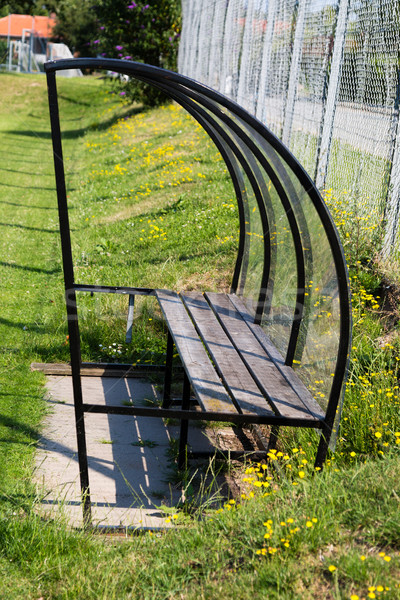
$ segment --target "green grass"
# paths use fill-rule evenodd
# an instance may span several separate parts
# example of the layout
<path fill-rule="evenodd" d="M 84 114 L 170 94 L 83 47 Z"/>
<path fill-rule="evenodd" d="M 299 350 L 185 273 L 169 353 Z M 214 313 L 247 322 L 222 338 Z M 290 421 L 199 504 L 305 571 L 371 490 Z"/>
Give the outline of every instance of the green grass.
<path fill-rule="evenodd" d="M 228 502 L 218 511 L 202 512 L 200 520 L 177 517 L 173 530 L 160 534 L 143 534 L 118 541 L 68 530 L 62 522 L 42 521 L 37 515 L 20 511 L 19 518 L 5 513 L 0 521 L 0 566 L 4 598 L 20 598 L 23 589 L 25 598 L 94 599 L 138 598 L 142 599 L 195 598 L 249 599 L 254 598 L 304 599 L 349 598 L 355 593 L 360 598 L 370 598 L 368 588 L 377 587 L 376 596 L 388 599 L 399 598 L 400 562 L 399 558 L 398 481 L 400 474 L 399 461 L 386 460 L 378 471 L 374 462 L 354 466 L 340 472 L 328 470 L 318 477 L 298 481 L 297 487 L 283 478 L 267 498 L 258 493 L 241 504 Z"/>
<path fill-rule="evenodd" d="M 374 224 L 351 212 L 351 203 L 342 204 L 338 194 L 326 193 L 345 242 L 351 269 L 355 322 L 354 349 L 337 451 L 322 475 L 313 474 L 310 459 L 316 447 L 311 433 L 287 433 L 281 451 L 271 456 L 281 474 L 255 466 L 238 478 L 244 495 L 215 511 L 206 504 L 191 516 L 178 510 L 175 529 L 165 534 L 145 534 L 119 542 L 69 530 L 61 520 L 49 521 L 40 512 L 41 496 L 31 483 L 34 452 L 45 410 L 43 374 L 29 371 L 30 362 L 68 361 L 69 353 L 63 298 L 63 283 L 45 81 L 43 77 L 0 74 L 1 280 L 0 353 L 0 598 L 107 598 L 335 598 L 399 598 L 399 467 L 400 431 L 398 385 L 399 340 L 395 309 L 388 310 L 387 275 L 373 259 Z M 126 106 L 99 80 L 59 80 L 59 86 L 75 268 L 78 282 L 152 287 L 228 289 L 235 256 L 238 226 L 231 183 L 215 149 L 190 118 L 173 105 L 146 112 Z M 83 359 L 97 361 L 159 362 L 165 351 L 165 328 L 156 305 L 149 299 L 138 298 L 132 345 L 125 342 L 127 299 L 119 296 L 79 294 Z M 141 445 L 152 446 L 152 440 L 142 440 Z"/>

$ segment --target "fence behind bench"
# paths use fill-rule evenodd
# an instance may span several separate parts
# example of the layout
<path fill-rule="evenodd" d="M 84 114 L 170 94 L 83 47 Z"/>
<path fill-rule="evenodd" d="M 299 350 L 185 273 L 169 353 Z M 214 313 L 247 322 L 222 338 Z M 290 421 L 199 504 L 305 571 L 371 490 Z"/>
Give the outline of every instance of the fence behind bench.
<path fill-rule="evenodd" d="M 200 3 L 195 0 L 183 0 L 183 26 L 179 57 L 179 71 L 229 96 L 265 123 L 291 150 L 314 179 L 319 189 L 333 188 L 335 194 L 347 199 L 346 209 L 352 211 L 352 217 L 365 218 L 374 235 L 385 219 L 384 250 L 389 255 L 398 245 L 398 221 L 400 201 L 400 131 L 398 126 L 400 93 L 400 5 L 398 0 L 378 0 L 371 2 L 352 0 L 208 0 Z"/>

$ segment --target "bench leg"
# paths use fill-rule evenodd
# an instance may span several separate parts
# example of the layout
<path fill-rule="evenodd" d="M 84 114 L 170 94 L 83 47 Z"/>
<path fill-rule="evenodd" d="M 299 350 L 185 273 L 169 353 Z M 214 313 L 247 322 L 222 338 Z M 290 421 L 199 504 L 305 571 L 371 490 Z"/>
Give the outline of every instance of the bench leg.
<path fill-rule="evenodd" d="M 326 428 L 321 431 L 321 435 L 319 443 L 315 460 L 314 468 L 322 469 L 327 456 L 331 434 L 331 428 Z"/>
<path fill-rule="evenodd" d="M 279 427 L 275 426 L 271 426 L 271 429 L 269 437 L 268 446 L 267 450 L 269 451 L 276 448 L 279 432 Z"/>
<path fill-rule="evenodd" d="M 167 345 L 167 349 L 165 367 L 164 386 L 163 390 L 163 394 L 162 407 L 167 408 L 171 405 L 171 391 L 172 373 L 173 351 L 174 345 L 172 336 L 170 332 L 168 332 Z"/>
<path fill-rule="evenodd" d="M 188 420 L 181 420 L 179 448 L 178 463 L 179 470 L 185 466 L 187 449 L 188 429 Z M 184 379 L 183 387 L 182 406 L 182 410 L 188 410 L 190 407 L 190 390 L 191 388 L 189 380 L 185 372 Z"/>

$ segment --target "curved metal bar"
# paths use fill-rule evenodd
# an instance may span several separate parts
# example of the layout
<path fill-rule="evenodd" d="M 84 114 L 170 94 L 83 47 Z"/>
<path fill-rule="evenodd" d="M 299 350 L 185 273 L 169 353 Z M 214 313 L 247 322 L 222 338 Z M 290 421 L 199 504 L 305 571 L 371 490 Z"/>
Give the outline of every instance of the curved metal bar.
<path fill-rule="evenodd" d="M 222 139 L 212 126 L 203 117 L 198 114 L 195 117 L 192 113 L 192 107 L 181 98 L 180 103 L 185 110 L 194 117 L 211 138 L 221 155 L 229 172 L 234 188 L 238 206 L 239 222 L 239 239 L 238 252 L 231 284 L 231 293 L 236 293 L 238 289 L 240 272 L 245 267 L 246 255 L 246 246 L 248 246 L 248 240 L 246 236 L 247 202 L 247 198 L 244 180 L 241 172 L 239 168 L 237 158 L 228 145 L 226 145 Z"/>
<path fill-rule="evenodd" d="M 177 85 L 182 87 L 188 92 L 193 91 L 216 102 L 249 125 L 274 149 L 294 174 L 311 201 L 319 217 L 329 243 L 336 272 L 339 291 L 340 317 L 340 332 L 336 364 L 326 416 L 326 437 L 329 438 L 334 421 L 339 400 L 340 394 L 348 363 L 351 332 L 350 296 L 347 270 L 343 249 L 337 231 L 330 214 L 322 198 L 307 173 L 287 148 L 280 142 L 276 136 L 254 117 L 249 114 L 236 103 L 217 92 L 199 83 L 181 75 L 148 65 L 112 59 L 69 59 L 44 64 L 46 72 L 83 67 L 95 67 L 131 75 L 139 79 L 143 78 L 154 85 L 162 81 L 167 82 L 169 86 Z"/>
<path fill-rule="evenodd" d="M 271 304 L 273 288 L 276 263 L 276 253 L 272 253 L 270 229 L 269 223 L 274 221 L 274 214 L 272 204 L 269 200 L 269 193 L 260 169 L 253 157 L 254 150 L 252 147 L 249 155 L 241 153 L 245 158 L 244 162 L 238 157 L 254 191 L 260 213 L 263 230 L 264 246 L 264 259 L 263 270 L 255 315 L 255 323 L 260 324 L 267 298 Z M 185 94 L 180 95 L 187 101 L 188 97 L 195 100 L 196 111 L 200 110 L 198 104 L 202 104 L 226 124 L 231 130 L 238 149 L 244 144 L 248 147 L 251 140 L 247 134 L 227 115 L 223 113 L 218 105 L 205 99 L 185 88 Z M 176 99 L 177 90 L 175 85 L 171 91 L 167 85 L 157 84 L 160 89 L 167 90 L 169 95 Z M 220 135 L 227 139 L 231 139 L 225 129 L 218 124 Z M 257 182 L 256 188 L 254 182 L 254 176 Z M 181 103 L 180 99 L 176 100 Z"/>
<path fill-rule="evenodd" d="M 259 295 L 256 312 L 256 318 L 255 322 L 257 322 L 257 316 L 261 320 L 262 307 L 264 306 L 267 288 L 267 284 L 269 280 L 271 260 L 270 226 L 265 204 L 263 194 L 263 187 L 265 194 L 266 189 L 264 180 L 259 169 L 254 172 L 252 166 L 248 161 L 248 157 L 240 150 L 240 145 L 231 138 L 228 133 L 216 120 L 212 119 L 209 113 L 203 108 L 188 98 L 188 94 L 184 95 L 175 89 L 171 91 L 168 89 L 168 94 L 188 110 L 196 120 L 199 113 L 206 120 L 211 120 L 212 126 L 218 134 L 228 145 L 237 158 L 249 180 L 255 196 L 260 213 L 263 231 L 264 253 L 264 258 L 263 271 Z M 167 86 L 159 84 L 160 89 L 167 90 Z"/>
<path fill-rule="evenodd" d="M 177 85 L 170 86 L 170 75 L 176 75 L 171 72 L 144 64 L 112 59 L 74 59 L 80 62 L 76 66 L 92 66 L 131 75 L 140 80 L 161 88 L 168 87 L 168 95 L 174 99 Z M 264 201 L 252 174 L 243 161 L 241 163 L 254 191 L 261 217 L 264 242 L 264 258 L 262 278 L 256 312 L 256 320 L 260 323 L 267 292 L 267 286 L 271 286 L 274 278 L 270 277 L 271 256 L 270 229 L 266 211 L 268 204 Z M 71 58 L 66 60 L 54 61 L 46 64 L 46 71 L 70 68 Z M 185 77 L 179 76 L 183 89 L 185 99 L 192 91 L 185 83 L 193 81 Z M 232 121 L 232 125 L 239 137 L 243 139 L 243 133 Z M 210 104 L 206 107 L 213 111 L 216 107 Z M 219 117 L 230 118 L 224 113 L 220 113 Z M 204 107 L 206 99 L 201 96 L 201 102 Z M 225 132 L 220 130 L 222 137 L 226 138 Z M 216 94 L 213 99 L 218 100 L 220 95 Z M 197 93 L 195 100 L 200 101 Z M 259 182 L 264 181 L 260 175 Z M 205 88 L 214 93 L 213 90 Z"/>
<path fill-rule="evenodd" d="M 304 258 L 304 273 L 309 281 L 313 279 L 313 254 L 311 240 L 307 222 L 304 212 L 293 184 L 275 151 L 268 151 L 271 147 L 266 147 L 264 139 L 256 132 L 254 132 L 256 140 L 258 140 L 262 150 L 267 154 L 267 160 L 270 161 L 274 170 L 280 179 L 292 208 L 295 216 L 296 224 L 302 239 L 302 251 Z M 310 314 L 310 303 L 311 297 L 305 294 L 305 277 L 303 282 L 300 278 L 296 296 L 296 305 L 293 322 L 286 355 L 285 364 L 291 366 L 294 359 L 301 361 L 304 349 Z M 299 336 L 301 329 L 305 332 L 301 339 Z M 292 224 L 290 220 L 290 224 L 293 232 Z"/>
<path fill-rule="evenodd" d="M 294 311 L 294 315 L 286 360 L 286 364 L 291 365 L 293 361 L 300 325 L 303 315 L 304 308 L 305 272 L 305 264 L 302 241 L 299 228 L 293 210 L 292 204 L 276 173 L 259 149 L 250 135 L 241 129 L 239 125 L 221 110 L 219 106 L 202 98 L 202 104 L 214 112 L 218 111 L 218 117 L 233 130 L 236 136 L 245 143 L 260 163 L 270 178 L 276 190 L 284 208 L 291 229 L 295 250 L 297 270 L 298 291 Z M 272 259 L 268 273 L 263 277 L 262 288 L 260 292 L 256 322 L 260 323 L 264 307 L 268 315 L 272 299 L 275 265 Z M 266 210 L 271 209 L 272 213 L 269 217 L 270 221 L 274 219 L 272 205 L 268 200 L 269 194 L 263 180 L 264 195 Z M 196 93 L 195 99 L 200 102 Z M 250 159 L 253 165 L 255 160 Z M 193 93 L 187 92 L 189 94 L 193 97 Z M 266 299 L 268 303 L 265 305 Z"/>

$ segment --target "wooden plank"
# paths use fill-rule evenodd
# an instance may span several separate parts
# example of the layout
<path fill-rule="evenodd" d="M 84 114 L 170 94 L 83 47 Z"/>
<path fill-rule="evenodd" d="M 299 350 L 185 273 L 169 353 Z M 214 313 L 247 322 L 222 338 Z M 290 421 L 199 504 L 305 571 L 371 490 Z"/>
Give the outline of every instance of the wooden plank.
<path fill-rule="evenodd" d="M 136 378 L 148 376 L 155 372 L 161 372 L 165 369 L 163 365 L 126 365 L 120 364 L 82 363 L 81 370 L 81 376 L 98 377 L 129 377 Z M 64 363 L 31 363 L 31 371 L 40 371 L 47 375 L 72 376 L 70 364 Z"/>
<path fill-rule="evenodd" d="M 316 418 L 321 419 L 325 418 L 325 413 L 318 403 L 313 397 L 310 392 L 293 369 L 293 368 L 284 364 L 284 358 L 273 344 L 261 326 L 254 324 L 253 319 L 242 300 L 234 294 L 229 294 L 229 298 L 246 322 L 248 326 L 261 344 L 265 349 L 277 367 L 288 381 L 306 407 Z"/>
<path fill-rule="evenodd" d="M 178 352 L 181 356 L 184 367 L 195 394 L 204 410 L 214 412 L 238 412 L 219 378 L 212 364 L 189 316 L 179 296 L 174 292 L 167 290 L 155 290 L 157 298 Z"/>
<path fill-rule="evenodd" d="M 315 421 L 315 417 L 300 399 L 284 376 L 274 363 L 269 355 L 251 331 L 247 324 L 225 294 L 206 293 L 206 297 L 225 330 L 260 388 L 269 399 L 270 403 L 280 415 L 290 418 L 309 418 Z"/>
<path fill-rule="evenodd" d="M 186 307 L 194 322 L 195 326 L 232 397 L 239 411 L 244 414 L 274 415 L 275 414 L 268 405 L 267 401 L 260 391 L 251 375 L 202 294 L 197 292 L 187 292 L 181 295 Z"/>

